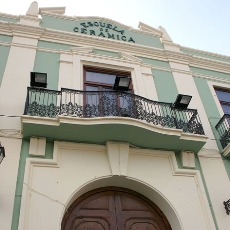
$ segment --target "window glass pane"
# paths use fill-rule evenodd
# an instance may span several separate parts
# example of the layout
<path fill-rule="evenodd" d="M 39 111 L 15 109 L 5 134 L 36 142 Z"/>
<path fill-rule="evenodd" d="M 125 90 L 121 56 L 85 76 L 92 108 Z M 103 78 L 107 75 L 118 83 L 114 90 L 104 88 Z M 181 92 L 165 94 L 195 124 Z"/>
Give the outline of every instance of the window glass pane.
<path fill-rule="evenodd" d="M 105 84 L 114 85 L 115 80 L 116 76 L 116 75 L 109 74 L 99 73 L 92 72 L 86 71 L 86 81 L 91 82 L 96 82 Z"/>
<path fill-rule="evenodd" d="M 221 101 L 230 102 L 230 92 L 220 91 L 221 90 L 216 90 L 216 94 L 217 94 L 219 100 Z"/>
<path fill-rule="evenodd" d="M 225 114 L 230 114 L 230 105 L 223 105 L 222 103 L 222 107 Z"/>
<path fill-rule="evenodd" d="M 88 104 L 92 106 L 93 105 L 98 105 L 99 103 L 99 97 L 97 93 L 96 94 L 92 93 L 86 93 L 86 104 Z M 88 86 L 86 86 L 86 91 L 98 91 L 98 87 Z"/>

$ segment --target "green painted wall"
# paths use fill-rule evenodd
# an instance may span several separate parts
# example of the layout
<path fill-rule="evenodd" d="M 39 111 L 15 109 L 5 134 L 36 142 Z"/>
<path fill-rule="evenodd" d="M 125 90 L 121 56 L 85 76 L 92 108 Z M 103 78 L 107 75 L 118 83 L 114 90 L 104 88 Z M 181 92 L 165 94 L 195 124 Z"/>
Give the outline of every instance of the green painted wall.
<path fill-rule="evenodd" d="M 221 118 L 222 117 L 219 112 L 216 104 L 214 100 L 211 92 L 207 83 L 207 80 L 202 78 L 194 77 L 195 83 L 199 92 L 201 99 L 207 115 L 213 132 L 218 146 L 221 152 L 222 148 L 219 139 L 220 138 L 218 133 L 215 127 Z M 227 173 L 230 179 L 230 159 L 222 157 L 225 167 Z"/>
<path fill-rule="evenodd" d="M 123 41 L 127 43 L 134 43 L 133 40 L 137 44 L 159 48 L 163 49 L 161 42 L 159 37 L 154 36 L 136 32 L 122 27 L 122 26 L 112 23 L 100 20 L 91 20 L 87 21 L 83 20 L 80 21 L 60 18 L 46 15 L 43 15 L 42 18 L 41 27 L 70 32 L 84 34 L 88 34 L 89 36 L 93 36 L 110 39 Z M 102 23 L 111 24 L 111 28 L 101 27 L 100 22 Z M 84 26 L 80 23 L 85 23 L 85 26 Z M 74 32 L 73 28 L 77 28 Z M 88 22 L 92 23 L 92 27 L 90 23 L 89 25 Z M 118 31 L 123 31 L 123 34 Z M 116 29 L 111 29 L 116 27 Z M 93 24 L 96 23 L 96 26 Z"/>
<path fill-rule="evenodd" d="M 0 16 L 0 21 L 14 22 L 18 22 L 19 20 L 15 18 L 12 18 L 8 17 L 10 18 L 6 17 Z"/>
<path fill-rule="evenodd" d="M 29 139 L 24 139 L 22 142 L 20 157 L 18 172 L 16 187 L 13 212 L 11 227 L 11 230 L 17 230 L 18 228 L 20 212 L 22 195 L 23 185 L 24 177 L 26 161 L 27 157 L 36 158 L 35 156 L 31 157 L 30 155 L 29 157 L 29 147 L 30 143 Z M 38 158 L 53 159 L 53 154 L 54 142 L 52 141 L 47 141 L 46 144 L 45 157 L 40 157 Z"/>
<path fill-rule="evenodd" d="M 194 77 L 195 83 L 202 101 L 202 103 L 204 107 L 209 120 L 211 126 L 214 134 L 217 140 L 217 143 L 221 150 L 220 142 L 218 141 L 219 137 L 218 133 L 215 127 L 219 120 L 220 120 L 221 116 L 219 112 L 216 104 L 214 100 L 211 92 L 206 79 L 201 78 L 197 77 Z"/>
<path fill-rule="evenodd" d="M 46 41 L 39 40 L 38 43 L 37 47 L 38 46 L 39 47 L 51 49 L 58 50 L 70 50 L 73 46 L 65 44 L 59 43 L 50 42 Z"/>
<path fill-rule="evenodd" d="M 0 41 L 3 42 L 8 42 L 8 43 L 12 42 L 13 37 L 11 36 L 4 35 L 0 35 Z"/>
<path fill-rule="evenodd" d="M 0 86 L 3 78 L 3 77 L 5 69 L 9 54 L 10 50 L 10 46 L 4 46 L 0 45 Z"/>
<path fill-rule="evenodd" d="M 226 58 L 221 57 L 213 56 L 203 53 L 195 52 L 188 50 L 183 50 L 183 48 L 180 50 L 184 53 L 196 56 L 207 58 L 220 61 L 226 62 L 230 63 L 230 57 Z"/>
<path fill-rule="evenodd" d="M 206 75 L 215 77 L 222 78 L 228 80 L 230 80 L 230 74 L 224 73 L 219 72 L 205 69 L 193 67 L 190 67 L 191 71 L 195 73 Z"/>
<path fill-rule="evenodd" d="M 58 89 L 59 71 L 59 66 L 60 54 L 58 53 L 54 53 L 41 51 L 37 51 L 35 59 L 35 62 L 33 71 L 38 72 L 47 73 L 47 89 L 57 90 Z"/>
<path fill-rule="evenodd" d="M 119 53 L 115 52 L 108 51 L 96 49 L 95 50 L 94 48 L 93 53 L 107 56 L 115 57 L 120 58 L 120 57 Z"/>
<path fill-rule="evenodd" d="M 17 230 L 18 228 L 19 219 L 20 213 L 21 202 L 23 185 L 24 175 L 25 170 L 26 158 L 28 157 L 29 147 L 29 140 L 23 140 L 21 148 L 20 158 L 18 172 L 16 187 L 14 203 L 14 206 L 12 220 L 11 230 Z"/>
<path fill-rule="evenodd" d="M 161 67 L 170 68 L 170 66 L 168 62 L 162 61 L 157 60 L 143 57 L 137 57 L 140 58 L 143 62 L 143 63 L 152 65 L 153 66 L 157 66 Z"/>
<path fill-rule="evenodd" d="M 152 72 L 154 76 L 154 80 L 157 92 L 158 98 L 159 101 L 163 102 L 167 102 L 172 103 L 174 102 L 176 98 L 178 93 L 175 81 L 171 72 L 159 70 L 152 69 Z"/>

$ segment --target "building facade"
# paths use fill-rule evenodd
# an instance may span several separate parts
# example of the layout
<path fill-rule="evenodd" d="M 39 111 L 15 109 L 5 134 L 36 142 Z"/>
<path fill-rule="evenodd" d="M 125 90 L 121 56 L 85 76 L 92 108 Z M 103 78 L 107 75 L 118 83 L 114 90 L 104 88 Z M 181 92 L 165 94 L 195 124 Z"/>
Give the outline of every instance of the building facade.
<path fill-rule="evenodd" d="M 0 230 L 73 229 L 169 229 L 182 230 L 229 229 L 230 219 L 222 202 L 230 200 L 230 144 L 229 118 L 230 110 L 230 57 L 185 47 L 174 43 L 164 28 L 155 28 L 140 22 L 139 28 L 135 29 L 112 20 L 99 17 L 73 17 L 64 15 L 65 7 L 39 8 L 37 3 L 33 2 L 25 15 L 18 16 L 0 13 L 0 106 L 1 110 L 0 123 L 0 140 L 5 150 L 5 157 L 0 165 L 1 180 L 0 193 Z"/>

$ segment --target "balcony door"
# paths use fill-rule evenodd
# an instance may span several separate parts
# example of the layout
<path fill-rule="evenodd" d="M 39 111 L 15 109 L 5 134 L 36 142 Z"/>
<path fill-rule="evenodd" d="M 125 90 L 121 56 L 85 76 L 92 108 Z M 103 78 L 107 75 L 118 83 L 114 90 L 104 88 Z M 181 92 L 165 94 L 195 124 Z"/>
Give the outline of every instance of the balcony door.
<path fill-rule="evenodd" d="M 95 190 L 84 195 L 73 203 L 73 204 L 68 210 L 62 222 L 62 230 L 133 230 L 170 230 L 171 226 L 166 218 L 159 208 L 142 196 L 131 191 L 115 188 Z"/>
<path fill-rule="evenodd" d="M 218 98 L 222 108 L 225 115 L 225 121 L 226 121 L 224 125 L 225 125 L 225 129 L 227 129 L 228 131 L 230 124 L 230 91 L 226 89 L 220 88 L 215 88 L 216 94 Z"/>
<path fill-rule="evenodd" d="M 118 71 L 113 71 L 105 69 L 100 69 L 89 67 L 84 68 L 84 90 L 86 91 L 84 103 L 85 105 L 85 117 L 102 116 L 120 116 L 125 115 L 132 105 L 131 101 L 131 97 L 129 94 L 132 90 L 132 82 L 128 91 L 117 92 L 113 90 L 113 87 L 115 82 L 116 76 L 130 77 L 130 73 L 126 72 Z"/>

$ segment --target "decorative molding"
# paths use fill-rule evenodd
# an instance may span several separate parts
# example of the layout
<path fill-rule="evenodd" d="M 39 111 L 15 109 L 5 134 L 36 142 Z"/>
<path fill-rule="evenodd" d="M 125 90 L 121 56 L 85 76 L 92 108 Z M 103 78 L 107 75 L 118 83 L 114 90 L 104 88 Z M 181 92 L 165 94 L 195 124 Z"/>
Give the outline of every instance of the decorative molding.
<path fill-rule="evenodd" d="M 162 33 L 162 40 L 170 43 L 171 45 L 173 42 L 171 38 L 165 29 L 166 28 L 164 28 L 161 26 L 159 26 L 159 29 Z"/>
<path fill-rule="evenodd" d="M 21 130 L 11 129 L 0 129 L 0 136 L 3 137 L 11 138 L 22 139 L 23 135 L 22 136 Z"/>
<path fill-rule="evenodd" d="M 107 144 L 107 153 L 109 161 L 112 174 L 112 175 L 127 176 L 128 170 L 128 161 L 129 149 L 129 145 L 128 143 L 112 142 L 108 141 Z"/>
<path fill-rule="evenodd" d="M 41 27 L 25 25 L 21 24 L 9 23 L 9 26 L 11 30 L 11 33 L 14 35 L 21 36 L 19 37 L 34 38 L 39 39 L 43 33 L 44 33 L 46 29 Z"/>
<path fill-rule="evenodd" d="M 221 78 L 215 77 L 208 75 L 200 74 L 193 72 L 192 73 L 193 76 L 209 80 L 214 81 L 218 81 L 219 83 L 230 84 L 230 80 L 228 80 Z M 226 85 L 225 86 L 226 88 Z"/>
<path fill-rule="evenodd" d="M 6 17 L 4 18 L 14 19 L 18 20 L 19 18 L 19 16 L 17 15 L 8 14 L 4 13 L 0 13 L 0 17 Z"/>
<path fill-rule="evenodd" d="M 181 151 L 180 155 L 181 159 L 182 165 L 184 168 L 195 168 L 195 156 L 194 152 L 190 151 Z"/>
<path fill-rule="evenodd" d="M 137 62 L 138 63 L 142 63 L 142 60 L 141 59 L 136 57 L 129 53 L 123 52 L 119 52 L 121 58 L 125 59 L 129 61 Z"/>
<path fill-rule="evenodd" d="M 31 198 L 30 200 L 31 194 L 35 193 L 51 200 L 55 202 L 59 205 L 60 209 L 63 209 L 63 214 L 66 209 L 69 205 L 69 203 L 76 199 L 76 192 L 80 192 L 84 188 L 88 187 L 88 185 L 93 184 L 99 180 L 108 179 L 107 182 L 108 182 L 114 179 L 109 175 L 103 175 L 100 177 L 95 177 L 94 179 L 88 180 L 81 184 L 73 191 L 72 190 L 68 193 L 66 195 L 72 194 L 71 197 L 66 197 L 67 203 L 62 203 L 64 202 L 60 198 L 52 196 L 46 192 L 46 193 L 42 190 L 38 191 L 34 189 L 32 182 L 33 182 L 33 172 L 34 168 L 38 169 L 38 167 L 45 168 L 54 168 L 58 169 L 60 166 L 60 162 L 61 149 L 69 149 L 73 150 L 76 149 L 88 151 L 88 150 L 104 152 L 106 150 L 105 146 L 84 144 L 71 143 L 67 142 L 55 142 L 54 144 L 53 159 L 27 158 L 26 164 L 23 188 L 22 197 L 21 207 L 20 214 L 19 229 L 27 229 L 29 218 L 29 213 Z M 194 184 L 196 188 L 198 199 L 198 201 L 202 211 L 202 214 L 205 219 L 207 229 L 214 229 L 214 225 L 209 206 L 208 201 L 206 197 L 204 188 L 199 171 L 195 170 L 187 169 L 179 169 L 177 163 L 176 158 L 174 153 L 170 151 L 165 151 L 145 149 L 130 148 L 130 155 L 143 155 L 151 157 L 164 158 L 168 159 L 168 166 L 171 170 L 171 177 L 179 177 L 190 178 L 189 181 Z M 156 189 L 153 185 L 148 183 L 144 180 L 129 175 L 120 179 L 125 178 L 132 183 L 132 180 L 136 182 L 141 186 L 147 187 L 151 189 L 151 192 L 156 192 L 171 206 L 171 201 L 166 198 L 164 188 L 160 189 Z M 178 184 L 179 188 L 183 185 L 182 184 Z M 60 217 L 60 221 L 61 223 L 62 214 Z M 116 176 L 113 178 L 117 180 Z M 183 186 L 187 186 L 184 183 Z M 114 144 L 110 142 L 109 144 Z M 181 217 L 178 216 L 177 219 Z M 117 143 L 118 145 L 121 143 Z"/>
<path fill-rule="evenodd" d="M 216 60 L 206 58 L 202 57 L 195 56 L 191 56 L 192 58 L 190 60 L 190 66 L 199 67 L 197 68 L 202 68 L 210 70 L 214 70 L 214 71 L 230 73 L 230 63 L 228 63 Z"/>
<path fill-rule="evenodd" d="M 100 38 L 82 34 L 78 34 L 69 32 L 58 31 L 37 27 L 33 27 L 14 23 L 10 23 L 0 22 L 0 28 L 2 32 L 8 35 L 18 35 L 26 37 L 39 38 L 39 39 L 59 43 L 69 44 L 74 46 L 95 47 L 95 48 L 108 50 L 115 51 L 120 50 L 120 52 L 129 53 L 134 56 L 144 56 L 148 58 L 157 59 L 164 61 L 168 61 L 177 62 L 201 68 L 210 69 L 217 71 L 223 72 L 230 73 L 230 64 L 225 62 L 203 58 L 192 55 L 170 51 L 166 51 L 158 48 L 144 46 L 136 44 L 128 44 L 124 42 L 120 41 L 116 41 L 103 38 Z"/>
<path fill-rule="evenodd" d="M 36 17 L 37 19 L 38 15 L 38 3 L 35 1 L 31 3 L 29 9 L 27 11 L 26 16 Z"/>
<path fill-rule="evenodd" d="M 38 4 L 35 0 L 34 2 L 32 2 L 28 10 L 27 11 L 26 15 L 20 15 L 20 21 L 19 23 L 21 24 L 33 26 L 39 26 L 39 24 L 41 20 L 42 19 L 38 18 Z"/>
<path fill-rule="evenodd" d="M 42 19 L 33 16 L 21 15 L 20 16 L 20 24 L 32 26 L 39 26 L 39 24 L 41 20 Z"/>
<path fill-rule="evenodd" d="M 92 47 L 75 47 L 71 48 L 71 50 L 73 54 L 88 54 L 93 52 L 94 48 Z"/>
<path fill-rule="evenodd" d="M 46 13 L 52 13 L 53 15 L 55 14 L 59 15 L 63 15 L 65 12 L 65 7 L 42 7 L 40 8 L 39 9 L 39 13 L 40 15 L 44 15 Z"/>
<path fill-rule="evenodd" d="M 38 156 L 43 156 L 44 158 L 45 154 L 46 142 L 46 138 L 40 137 L 31 137 L 30 140 L 29 155 Z"/>
<path fill-rule="evenodd" d="M 139 23 L 138 27 L 141 31 L 150 33 L 151 34 L 155 35 L 159 37 L 162 37 L 163 34 L 162 31 L 159 30 L 154 28 L 155 27 L 152 27 L 142 22 L 139 22 Z"/>
<path fill-rule="evenodd" d="M 204 51 L 196 49 L 183 46 L 180 46 L 179 44 L 181 51 L 182 49 L 182 53 L 184 49 L 185 50 L 193 52 L 198 53 L 197 57 L 198 56 L 200 55 L 198 54 L 202 54 L 218 58 L 227 59 L 225 60 L 229 61 L 229 65 L 230 63 L 230 56 L 219 54 L 207 51 Z"/>

